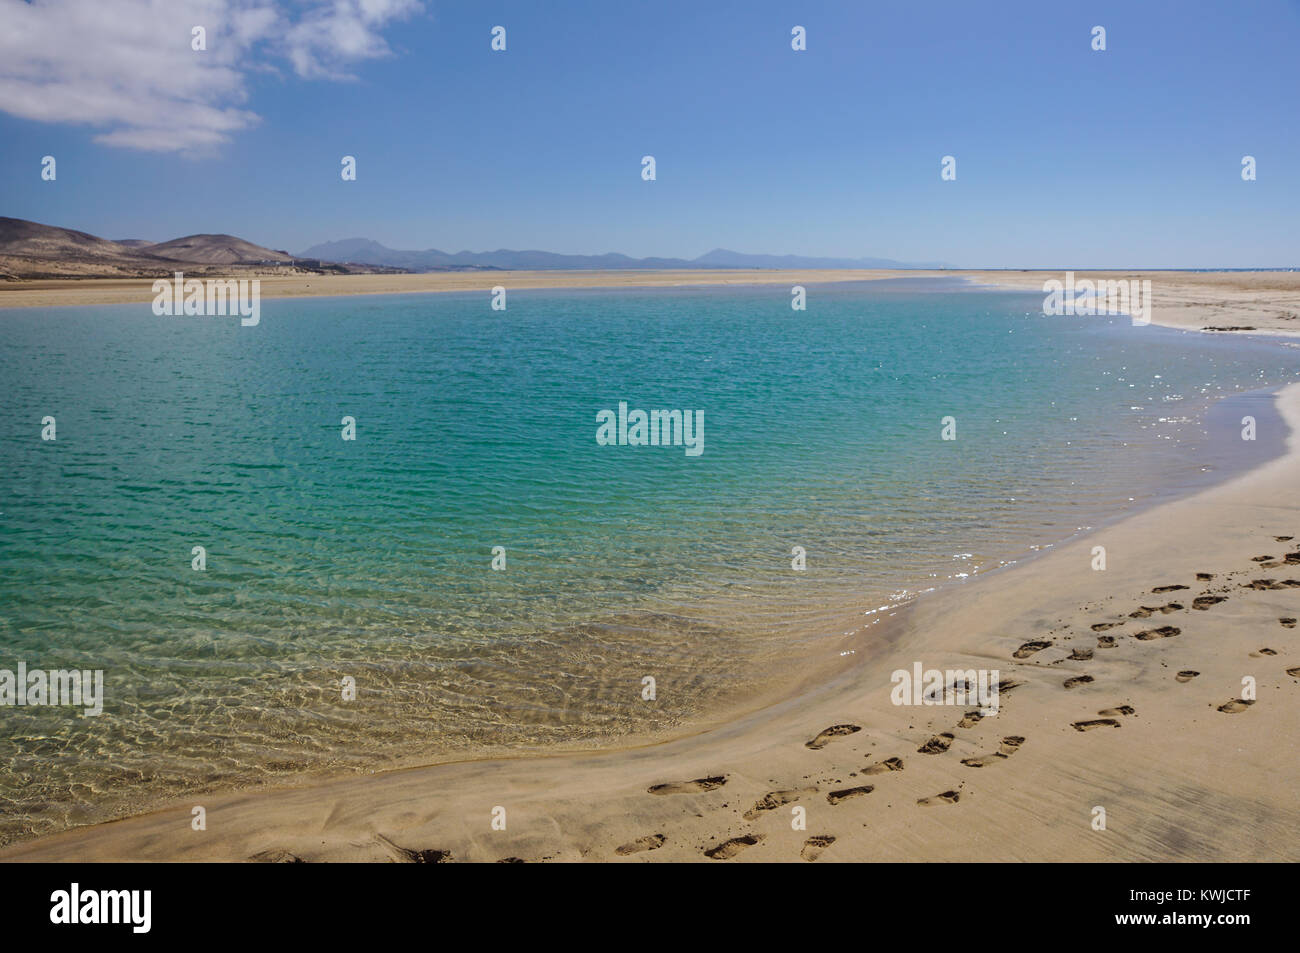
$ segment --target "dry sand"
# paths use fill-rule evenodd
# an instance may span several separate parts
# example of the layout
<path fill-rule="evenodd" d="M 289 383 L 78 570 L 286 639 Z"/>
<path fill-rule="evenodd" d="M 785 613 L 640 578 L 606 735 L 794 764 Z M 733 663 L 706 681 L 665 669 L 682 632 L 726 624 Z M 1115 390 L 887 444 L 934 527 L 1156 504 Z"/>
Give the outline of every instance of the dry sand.
<path fill-rule="evenodd" d="M 558 288 L 665 287 L 700 285 L 805 284 L 911 276 L 916 273 L 879 271 L 664 270 L 658 271 L 527 271 L 438 272 L 410 274 L 271 276 L 261 278 L 261 298 L 268 298 L 482 291 L 486 300 L 491 288 L 500 284 L 510 290 Z M 45 307 L 110 303 L 151 302 L 154 296 L 150 279 L 52 279 L 0 282 L 0 307 Z"/>
<path fill-rule="evenodd" d="M 1300 272 L 1199 272 L 1077 271 L 1074 279 L 1129 281 L 1150 280 L 1153 303 L 1152 324 L 1187 330 L 1232 329 L 1236 331 L 1300 337 Z M 1044 281 L 1051 278 L 1064 281 L 1065 272 L 1021 271 L 952 272 L 979 283 L 1042 294 Z"/>
<path fill-rule="evenodd" d="M 987 574 L 924 598 L 872 632 L 860 664 L 827 684 L 735 721 L 686 738 L 622 751 L 452 763 L 288 789 L 190 799 L 150 814 L 25 842 L 0 853 L 6 861 L 122 860 L 489 861 L 505 860 L 990 861 L 1300 860 L 1300 760 L 1295 756 L 1300 704 L 1300 384 L 1284 389 L 1278 402 L 1291 432 L 1286 456 L 1222 485 L 1136 515 L 1008 570 Z M 1295 274 L 1177 276 L 1163 308 L 1156 274 L 1156 321 L 1190 328 L 1229 308 L 1212 322 L 1287 330 L 1299 291 Z M 930 670 L 998 669 L 1003 683 L 999 714 L 976 720 L 972 706 L 894 706 L 890 673 L 918 663 Z M 1041 289 L 1042 275 L 1013 279 L 1001 272 L 971 277 Z M 207 831 L 190 829 L 194 804 L 207 808 Z M 1092 569 L 1094 546 L 1106 547 L 1107 569 Z M 366 276 L 338 282 L 392 283 L 393 276 Z M 1257 683 L 1256 699 L 1242 701 L 1247 676 Z M 506 811 L 506 830 L 492 829 L 496 807 Z M 796 806 L 806 811 L 806 830 L 792 827 Z M 482 276 L 408 276 L 479 282 Z M 814 279 L 766 273 L 780 283 Z M 1106 829 L 1094 829 L 1101 808 Z"/>

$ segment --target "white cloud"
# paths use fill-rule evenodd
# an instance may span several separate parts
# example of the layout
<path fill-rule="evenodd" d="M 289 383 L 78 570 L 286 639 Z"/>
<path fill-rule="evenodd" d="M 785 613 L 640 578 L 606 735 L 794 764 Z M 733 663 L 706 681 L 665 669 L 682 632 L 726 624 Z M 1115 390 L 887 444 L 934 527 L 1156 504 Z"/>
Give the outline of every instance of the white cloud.
<path fill-rule="evenodd" d="M 156 151 L 208 152 L 260 118 L 247 108 L 246 74 L 288 63 L 300 78 L 344 78 L 352 65 L 391 53 L 380 31 L 392 21 L 419 11 L 419 0 L 305 0 L 290 7 L 265 0 L 0 0 L 0 110 L 26 119 L 90 124 L 102 130 L 94 139 L 108 145 Z M 191 30 L 197 25 L 206 28 L 206 51 L 191 50 Z"/>
<path fill-rule="evenodd" d="M 418 0 L 332 0 L 319 8 L 309 11 L 289 29 L 286 38 L 287 56 L 300 76 L 338 76 L 350 61 L 387 55 L 389 48 L 377 31 L 389 20 L 406 16 L 419 8 Z"/>

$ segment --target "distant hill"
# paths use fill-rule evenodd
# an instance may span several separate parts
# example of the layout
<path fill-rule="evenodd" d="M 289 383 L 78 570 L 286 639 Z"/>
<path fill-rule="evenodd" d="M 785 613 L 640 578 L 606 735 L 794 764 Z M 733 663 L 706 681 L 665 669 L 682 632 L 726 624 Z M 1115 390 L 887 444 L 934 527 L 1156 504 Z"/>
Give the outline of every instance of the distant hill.
<path fill-rule="evenodd" d="M 148 246 L 145 250 L 150 255 L 186 261 L 213 264 L 229 264 L 292 261 L 294 257 L 283 251 L 271 250 L 236 237 L 222 234 L 196 234 Z"/>
<path fill-rule="evenodd" d="M 329 261 L 385 265 L 416 271 L 454 270 L 611 270 L 717 268 L 816 269 L 931 269 L 948 267 L 941 263 L 910 263 L 874 258 L 852 259 L 744 254 L 723 249 L 716 249 L 694 259 L 668 258 L 636 258 L 614 253 L 599 255 L 570 255 L 534 250 L 519 251 L 503 249 L 480 253 L 464 251 L 452 254 L 436 249 L 413 251 L 392 249 L 367 238 L 352 238 L 318 244 L 300 253 L 298 257 Z"/>
<path fill-rule="evenodd" d="M 0 254 L 41 258 L 129 258 L 136 254 L 134 250 L 121 244 L 83 232 L 14 218 L 0 217 Z"/>
<path fill-rule="evenodd" d="M 160 243 L 134 239 L 113 241 L 79 231 L 8 217 L 0 217 L 0 280 L 71 277 L 165 277 L 178 270 L 197 275 L 255 271 L 297 274 L 343 273 L 398 270 L 379 266 L 352 266 L 297 260 L 286 252 L 263 247 L 234 236 L 219 234 L 197 234 Z"/>

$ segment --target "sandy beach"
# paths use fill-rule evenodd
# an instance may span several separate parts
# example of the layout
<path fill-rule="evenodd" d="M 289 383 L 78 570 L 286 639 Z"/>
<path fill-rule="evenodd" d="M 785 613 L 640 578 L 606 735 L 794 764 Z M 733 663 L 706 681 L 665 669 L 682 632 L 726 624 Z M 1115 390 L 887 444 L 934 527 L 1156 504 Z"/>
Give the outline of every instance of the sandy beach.
<path fill-rule="evenodd" d="M 405 274 L 270 276 L 260 278 L 262 298 L 290 298 L 301 297 L 482 291 L 486 295 L 498 284 L 510 290 L 578 288 L 681 287 L 698 285 L 809 284 L 821 282 L 867 280 L 925 274 L 902 271 L 857 271 L 691 270 L 601 271 L 451 271 Z M 60 279 L 0 282 L 0 307 L 32 307 L 149 302 L 154 298 L 150 279 Z"/>
<path fill-rule="evenodd" d="M 642 864 L 865 864 L 886 925 L 1005 921 L 1023 934 L 1115 935 L 1160 927 L 1230 936 L 1289 920 L 1276 876 L 1300 858 L 1300 134 L 1278 92 L 1300 84 L 1300 2 L 1074 5 L 783 4 L 447 4 L 428 0 L 0 0 L 0 124 L 7 143 L 0 237 L 0 868 L 10 873 L 8 935 L 276 937 L 402 941 L 428 931 L 423 884 L 377 864 Z M 222 900 L 216 919 L 195 912 L 195 897 Z M 268 864 L 316 864 L 287 877 Z"/>
<path fill-rule="evenodd" d="M 1186 330 L 1210 330 L 1219 333 L 1263 333 L 1282 336 L 1300 335 L 1300 272 L 1231 272 L 1095 271 L 1081 270 L 1074 272 L 1075 280 L 1108 281 L 1150 281 L 1153 304 L 1151 323 Z M 1065 278 L 1063 271 L 975 271 L 953 272 L 979 284 L 1042 293 L 1044 280 Z"/>
<path fill-rule="evenodd" d="M 776 284 L 787 285 L 907 278 L 961 277 L 974 284 L 1041 293 L 1046 279 L 1063 279 L 1065 271 L 773 270 L 718 270 L 433 272 L 414 274 L 324 275 L 260 278 L 262 298 L 489 291 L 497 284 L 510 290 L 580 288 L 679 287 Z M 1300 272 L 1211 272 L 1077 271 L 1076 280 L 1150 281 L 1154 305 L 1150 323 L 1187 330 L 1225 329 L 1228 333 L 1255 332 L 1300 337 Z M 149 279 L 61 279 L 0 282 L 0 307 L 45 307 L 152 302 L 154 296 Z"/>
<path fill-rule="evenodd" d="M 1011 569 L 989 573 L 922 598 L 879 629 L 877 649 L 836 680 L 739 720 L 666 743 L 621 751 L 444 764 L 297 788 L 190 799 L 150 814 L 17 844 L 0 854 L 6 861 L 722 861 L 1300 861 L 1294 793 L 1300 774 L 1293 752 L 1300 716 L 1300 504 L 1300 384 L 1282 390 L 1278 403 L 1291 431 L 1286 455 L 1227 483 L 1136 515 Z M 983 717 L 969 705 L 894 705 L 892 672 L 924 669 L 999 671 L 1001 688 L 998 713 Z M 207 809 L 207 830 L 190 829 L 194 806 Z M 1105 571 L 1094 569 L 1096 546 L 1106 547 Z"/>

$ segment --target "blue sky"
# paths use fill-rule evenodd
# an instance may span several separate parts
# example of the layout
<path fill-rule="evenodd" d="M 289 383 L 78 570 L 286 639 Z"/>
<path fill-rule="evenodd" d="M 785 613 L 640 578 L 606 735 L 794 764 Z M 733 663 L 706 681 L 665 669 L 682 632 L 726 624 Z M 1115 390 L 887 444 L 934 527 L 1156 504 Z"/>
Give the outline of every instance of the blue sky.
<path fill-rule="evenodd" d="M 694 257 L 716 246 L 751 252 L 941 260 L 962 267 L 1242 267 L 1300 265 L 1300 132 L 1296 104 L 1300 7 L 1296 0 L 1071 2 L 569 2 L 313 0 L 270 8 L 271 0 L 179 0 L 167 29 L 129 29 L 104 20 L 103 7 L 125 21 L 138 0 L 0 0 L 0 116 L 0 213 L 122 238 L 162 240 L 193 232 L 227 232 L 294 253 L 320 241 L 364 235 L 396 248 L 538 248 L 560 252 Z M 192 52 L 186 23 L 212 22 L 208 52 Z M 40 160 L 49 153 L 59 162 L 56 182 L 40 181 Z M 340 180 L 340 157 L 357 156 L 358 181 Z M 490 51 L 490 29 L 507 27 L 507 52 Z M 1258 180 L 1241 181 L 1241 156 L 1256 156 Z M 957 181 L 939 179 L 943 155 L 957 157 Z M 808 50 L 791 51 L 790 29 L 807 27 Z M 640 158 L 656 156 L 658 180 L 642 181 Z M 1089 47 L 1094 24 L 1107 28 L 1106 52 Z M 242 16 L 237 43 L 226 29 L 234 12 Z"/>

